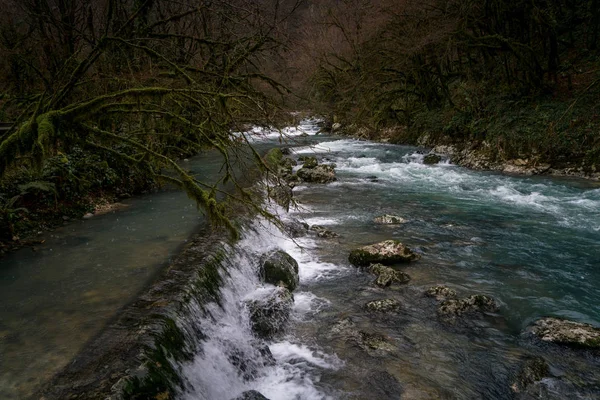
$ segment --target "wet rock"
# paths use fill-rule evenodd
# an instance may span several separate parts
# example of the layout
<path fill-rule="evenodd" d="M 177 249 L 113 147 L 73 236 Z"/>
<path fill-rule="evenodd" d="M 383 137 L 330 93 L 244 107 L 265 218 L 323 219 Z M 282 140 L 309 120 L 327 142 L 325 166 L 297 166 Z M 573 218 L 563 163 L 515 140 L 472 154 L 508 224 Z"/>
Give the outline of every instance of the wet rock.
<path fill-rule="evenodd" d="M 464 314 L 474 313 L 497 312 L 498 307 L 494 299 L 485 295 L 472 295 L 466 298 L 458 300 L 453 299 L 444 301 L 437 310 L 440 315 L 451 316 L 460 316 Z"/>
<path fill-rule="evenodd" d="M 403 284 L 409 282 L 411 278 L 408 274 L 380 264 L 372 264 L 369 268 L 369 272 L 377 275 L 376 284 L 381 287 L 388 287 L 394 284 Z"/>
<path fill-rule="evenodd" d="M 350 263 L 356 266 L 367 266 L 373 263 L 392 264 L 394 263 L 415 261 L 421 258 L 419 255 L 413 252 L 407 247 L 397 240 L 386 240 L 386 241 L 362 247 L 351 251 L 349 258 Z"/>
<path fill-rule="evenodd" d="M 440 285 L 429 288 L 425 293 L 426 296 L 435 298 L 438 301 L 442 301 L 456 298 L 456 291 L 447 287 L 443 285 Z"/>
<path fill-rule="evenodd" d="M 381 334 L 373 332 L 360 331 L 358 336 L 359 342 L 358 341 L 359 346 L 366 350 L 378 350 L 387 352 L 392 351 L 396 348 L 388 341 L 387 337 Z"/>
<path fill-rule="evenodd" d="M 270 400 L 264 396 L 259 392 L 254 390 L 250 390 L 250 391 L 243 392 L 240 396 L 233 400 Z"/>
<path fill-rule="evenodd" d="M 310 230 L 316 232 L 317 236 L 318 236 L 322 238 L 334 238 L 339 237 L 339 234 L 328 229 L 322 226 L 316 225 L 310 226 Z"/>
<path fill-rule="evenodd" d="M 516 394 L 524 391 L 532 384 L 548 376 L 550 372 L 549 367 L 545 360 L 540 357 L 535 357 L 524 362 L 516 376 L 511 388 Z"/>
<path fill-rule="evenodd" d="M 423 162 L 424 164 L 429 165 L 438 164 L 442 159 L 443 158 L 439 155 L 433 153 L 429 153 L 431 154 L 428 154 L 424 157 Z"/>
<path fill-rule="evenodd" d="M 391 299 L 384 299 L 380 300 L 376 300 L 366 303 L 365 307 L 369 312 L 384 313 L 389 313 L 396 312 L 400 309 L 401 305 L 397 300 Z"/>
<path fill-rule="evenodd" d="M 283 223 L 284 227 L 284 231 L 288 234 L 293 238 L 302 237 L 306 235 L 309 229 L 309 225 L 307 223 L 299 221 L 294 219 Z"/>
<path fill-rule="evenodd" d="M 299 282 L 298 264 L 296 260 L 288 254 L 280 250 L 276 250 L 266 254 L 261 257 L 260 271 L 260 275 L 264 282 L 279 286 L 283 286 L 292 291 L 296 288 Z"/>
<path fill-rule="evenodd" d="M 282 149 L 281 147 L 281 151 L 283 155 L 290 155 L 292 154 L 291 149 L 287 147 L 283 147 Z"/>
<path fill-rule="evenodd" d="M 272 337 L 284 329 L 289 317 L 293 303 L 293 297 L 291 292 L 285 288 L 281 287 L 277 287 L 268 295 L 260 299 L 247 301 L 246 305 L 249 311 L 250 319 L 254 333 L 259 337 L 267 339 Z"/>
<path fill-rule="evenodd" d="M 303 168 L 311 169 L 316 167 L 318 166 L 318 162 L 316 158 L 317 157 L 308 156 L 303 156 L 299 158 L 299 161 L 303 162 Z"/>
<path fill-rule="evenodd" d="M 403 218 L 398 216 L 386 214 L 386 215 L 379 216 L 374 219 L 375 224 L 402 224 L 408 222 Z"/>
<path fill-rule="evenodd" d="M 293 198 L 293 192 L 291 187 L 287 185 L 280 185 L 273 186 L 268 189 L 268 193 L 270 198 L 287 211 L 288 211 Z"/>
<path fill-rule="evenodd" d="M 543 318 L 535 322 L 528 330 L 543 341 L 575 347 L 595 349 L 600 349 L 600 329 L 591 325 L 557 318 L 547 317 L 549 318 Z"/>
<path fill-rule="evenodd" d="M 301 179 L 306 182 L 315 183 L 329 183 L 337 180 L 334 167 L 330 165 L 317 165 L 317 166 L 308 168 L 304 166 L 297 172 L 297 176 Z"/>
<path fill-rule="evenodd" d="M 332 132 L 334 132 L 338 131 L 342 128 L 342 124 L 340 123 L 333 123 L 331 127 Z"/>
<path fill-rule="evenodd" d="M 227 353 L 227 357 L 231 364 L 237 368 L 240 374 L 246 381 L 254 379 L 257 377 L 263 367 L 275 365 L 276 362 L 268 346 L 262 342 L 256 341 L 256 343 L 252 343 L 253 348 L 249 349 L 240 349 L 233 346 L 231 348 Z"/>

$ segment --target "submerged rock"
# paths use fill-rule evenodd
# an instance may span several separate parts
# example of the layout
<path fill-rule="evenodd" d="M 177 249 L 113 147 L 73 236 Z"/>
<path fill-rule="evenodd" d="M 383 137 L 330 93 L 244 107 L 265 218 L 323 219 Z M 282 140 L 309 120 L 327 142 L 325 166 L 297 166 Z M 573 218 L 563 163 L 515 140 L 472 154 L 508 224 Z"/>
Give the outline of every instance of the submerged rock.
<path fill-rule="evenodd" d="M 339 234 L 328 229 L 322 226 L 316 225 L 310 226 L 310 230 L 316 232 L 317 236 L 318 236 L 322 238 L 334 238 L 339 237 Z"/>
<path fill-rule="evenodd" d="M 294 219 L 290 219 L 292 220 L 283 222 L 283 227 L 285 232 L 293 238 L 301 237 L 306 235 L 309 229 L 309 225 L 307 223 Z"/>
<path fill-rule="evenodd" d="M 530 329 L 530 332 L 539 337 L 542 341 L 577 347 L 595 349 L 600 349 L 600 329 L 591 325 L 552 317 L 537 320 Z"/>
<path fill-rule="evenodd" d="M 247 301 L 246 305 L 248 308 L 253 331 L 258 337 L 265 338 L 270 338 L 284 329 L 287 322 L 294 302 L 292 293 L 284 287 L 276 287 L 273 292 L 262 298 L 254 300 Z"/>
<path fill-rule="evenodd" d="M 299 283 L 299 270 L 297 261 L 288 254 L 280 250 L 275 250 L 262 256 L 259 273 L 264 282 L 279 286 L 283 286 L 293 292 Z"/>
<path fill-rule="evenodd" d="M 386 352 L 395 350 L 395 348 L 388 340 L 388 338 L 381 334 L 374 332 L 369 332 L 357 329 L 355 324 L 351 318 L 345 318 L 335 323 L 331 330 L 331 334 L 335 336 L 341 336 L 346 341 L 355 343 L 359 347 L 366 351 L 375 350 L 386 351 Z"/>
<path fill-rule="evenodd" d="M 387 287 L 395 283 L 399 284 L 403 284 L 409 282 L 411 278 L 408 274 L 380 264 L 371 264 L 368 271 L 376 275 L 377 275 L 376 284 L 381 287 Z"/>
<path fill-rule="evenodd" d="M 414 261 L 420 259 L 420 255 L 413 252 L 407 247 L 397 240 L 386 240 L 386 241 L 362 247 L 351 251 L 349 258 L 349 262 L 356 266 L 367 266 L 373 263 L 392 264 L 394 263 Z"/>
<path fill-rule="evenodd" d="M 391 299 L 383 299 L 381 300 L 376 300 L 366 303 L 365 307 L 369 312 L 388 313 L 395 312 L 399 310 L 401 306 L 397 300 Z"/>
<path fill-rule="evenodd" d="M 424 157 L 423 162 L 424 164 L 429 165 L 438 164 L 442 159 L 443 158 L 439 155 L 433 153 L 429 153 L 431 154 L 428 154 Z"/>
<path fill-rule="evenodd" d="M 308 168 L 305 166 L 297 172 L 297 176 L 301 179 L 306 182 L 315 183 L 321 183 L 323 184 L 332 182 L 337 180 L 334 167 L 330 165 L 317 165 L 317 166 Z"/>
<path fill-rule="evenodd" d="M 544 359 L 540 357 L 535 357 L 524 362 L 516 376 L 511 388 L 516 394 L 524 391 L 532 384 L 548 376 L 550 371 L 548 365 Z"/>
<path fill-rule="evenodd" d="M 386 214 L 386 215 L 379 216 L 374 219 L 375 224 L 386 224 L 390 225 L 397 224 L 402 224 L 408 222 L 403 218 L 398 216 Z"/>
<path fill-rule="evenodd" d="M 259 392 L 254 390 L 250 390 L 250 391 L 243 392 L 240 396 L 233 400 L 270 400 L 267 398 Z"/>
<path fill-rule="evenodd" d="M 440 285 L 429 288 L 425 293 L 425 296 L 434 298 L 438 301 L 442 301 L 456 298 L 456 291 L 447 287 L 443 285 Z"/>
<path fill-rule="evenodd" d="M 494 299 L 485 295 L 472 295 L 466 298 L 458 300 L 453 299 L 444 301 L 437 310 L 440 315 L 453 316 L 459 316 L 470 313 L 478 313 L 493 312 L 497 311 L 498 307 Z"/>

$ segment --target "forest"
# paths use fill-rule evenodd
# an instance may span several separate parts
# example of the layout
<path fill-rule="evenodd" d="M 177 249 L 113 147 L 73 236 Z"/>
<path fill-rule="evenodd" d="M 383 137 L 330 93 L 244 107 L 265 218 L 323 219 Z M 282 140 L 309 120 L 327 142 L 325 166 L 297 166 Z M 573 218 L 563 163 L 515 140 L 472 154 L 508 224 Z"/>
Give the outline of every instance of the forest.
<path fill-rule="evenodd" d="M 454 143 L 473 148 L 483 147 L 496 158 L 529 158 L 558 165 L 573 165 L 595 173 L 600 156 L 600 0 L 396 0 L 257 0 L 97 0 L 4 0 L 0 24 L 0 122 L 4 123 L 0 135 L 0 241 L 3 251 L 25 244 L 32 233 L 62 223 L 64 218 L 80 217 L 98 204 L 154 190 L 163 184 L 174 184 L 187 192 L 215 224 L 230 225 L 224 204 L 217 200 L 219 187 L 187 172 L 178 161 L 207 150 L 220 151 L 225 164 L 220 182 L 236 181 L 233 171 L 238 150 L 250 146 L 233 133 L 253 126 L 284 126 L 290 119 L 290 111 L 301 111 L 344 124 L 344 134 L 373 138 L 387 134 L 395 143 L 414 144 L 426 134 L 427 144 Z M 251 203 L 250 195 L 239 185 L 233 197 Z M 256 152 L 254 159 L 259 168 L 268 168 Z"/>

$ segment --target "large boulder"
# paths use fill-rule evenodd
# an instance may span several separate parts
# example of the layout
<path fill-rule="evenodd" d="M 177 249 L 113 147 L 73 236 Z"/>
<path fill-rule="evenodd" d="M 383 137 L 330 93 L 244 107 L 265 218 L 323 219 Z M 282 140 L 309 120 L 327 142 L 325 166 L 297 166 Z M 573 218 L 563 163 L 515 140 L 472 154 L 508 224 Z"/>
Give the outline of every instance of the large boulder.
<path fill-rule="evenodd" d="M 323 184 L 332 182 L 337 180 L 334 167 L 331 165 L 317 165 L 317 166 L 309 168 L 305 166 L 298 170 L 297 175 L 299 178 L 306 182 L 313 183 L 321 183 Z"/>
<path fill-rule="evenodd" d="M 250 320 L 254 333 L 259 337 L 267 339 L 272 337 L 283 330 L 288 320 L 294 302 L 292 293 L 284 287 L 275 287 L 272 291 L 257 299 L 248 300 L 246 303 L 250 316 Z"/>
<path fill-rule="evenodd" d="M 381 287 L 387 287 L 393 284 L 403 284 L 409 282 L 411 278 L 408 274 L 383 265 L 378 263 L 376 264 L 371 264 L 368 271 L 376 275 L 377 275 L 376 284 Z"/>
<path fill-rule="evenodd" d="M 303 168 L 310 169 L 314 168 L 318 166 L 318 161 L 316 157 L 310 156 L 303 156 L 298 159 L 303 163 Z"/>
<path fill-rule="evenodd" d="M 378 313 L 389 313 L 396 312 L 400 309 L 401 305 L 397 300 L 391 299 L 384 299 L 380 300 L 376 300 L 366 303 L 365 307 L 368 311 Z"/>
<path fill-rule="evenodd" d="M 391 215 L 387 214 L 385 215 L 379 216 L 374 219 L 375 224 L 384 224 L 388 225 L 401 224 L 408 222 L 405 219 L 399 216 Z"/>
<path fill-rule="evenodd" d="M 362 247 L 351 251 L 349 258 L 350 263 L 356 266 L 367 266 L 373 263 L 391 264 L 403 262 L 410 262 L 420 259 L 420 255 L 415 253 L 400 242 L 396 240 L 386 240 L 386 241 Z"/>
<path fill-rule="evenodd" d="M 265 254 L 261 258 L 259 273 L 264 282 L 279 286 L 285 287 L 291 291 L 295 290 L 299 282 L 299 269 L 297 261 L 287 253 L 280 250 L 276 250 Z"/>
<path fill-rule="evenodd" d="M 441 315 L 454 317 L 455 316 L 460 316 L 464 314 L 494 312 L 498 310 L 498 307 L 494 299 L 485 295 L 471 295 L 471 296 L 458 300 L 453 299 L 444 301 L 438 308 L 438 313 Z"/>
<path fill-rule="evenodd" d="M 537 321 L 529 328 L 530 332 L 539 337 L 542 341 L 565 345 L 575 347 L 595 349 L 600 349 L 600 329 L 591 325 L 552 317 L 547 317 Z"/>

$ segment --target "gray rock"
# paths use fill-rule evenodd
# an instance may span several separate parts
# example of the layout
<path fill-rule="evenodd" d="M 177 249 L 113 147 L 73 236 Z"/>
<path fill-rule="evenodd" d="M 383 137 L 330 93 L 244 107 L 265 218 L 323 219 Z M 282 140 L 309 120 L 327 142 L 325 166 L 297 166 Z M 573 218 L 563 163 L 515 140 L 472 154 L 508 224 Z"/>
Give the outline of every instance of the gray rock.
<path fill-rule="evenodd" d="M 276 250 L 269 253 L 264 254 L 261 258 L 260 268 L 259 273 L 264 282 L 279 286 L 283 286 L 293 292 L 299 283 L 299 273 L 298 264 L 296 260 L 288 254 L 280 250 Z"/>
<path fill-rule="evenodd" d="M 310 230 L 316 232 L 317 236 L 318 236 L 322 238 L 335 238 L 340 236 L 337 233 L 330 230 L 322 226 L 316 225 L 310 226 Z"/>
<path fill-rule="evenodd" d="M 419 260 L 420 256 L 412 251 L 397 240 L 386 240 L 386 241 L 362 247 L 351 251 L 349 258 L 350 263 L 356 266 L 367 266 L 373 263 L 392 264 L 402 262 L 409 262 Z"/>
<path fill-rule="evenodd" d="M 456 291 L 447 287 L 443 285 L 440 285 L 429 288 L 425 293 L 426 296 L 435 298 L 438 301 L 442 301 L 456 298 Z"/>
<path fill-rule="evenodd" d="M 438 312 L 440 315 L 451 316 L 460 316 L 464 314 L 479 313 L 493 312 L 497 311 L 498 307 L 494 299 L 485 295 L 472 295 L 466 298 L 458 300 L 453 299 L 444 301 L 438 308 Z"/>
<path fill-rule="evenodd" d="M 408 274 L 380 264 L 371 264 L 368 271 L 376 275 L 377 275 L 376 284 L 381 287 L 387 287 L 393 284 L 403 284 L 409 282 L 411 278 Z"/>
<path fill-rule="evenodd" d="M 600 329 L 591 325 L 557 318 L 547 317 L 549 318 L 543 318 L 535 322 L 529 330 L 543 341 L 575 347 L 595 349 L 600 349 Z"/>
<path fill-rule="evenodd" d="M 291 292 L 285 288 L 281 287 L 276 287 L 270 294 L 260 299 L 247 301 L 246 303 L 249 313 L 253 331 L 259 337 L 267 339 L 272 337 L 284 329 L 289 317 L 293 303 L 293 296 Z"/>
<path fill-rule="evenodd" d="M 338 131 L 342 128 L 342 124 L 340 123 L 333 123 L 331 127 L 331 130 L 334 132 Z"/>
<path fill-rule="evenodd" d="M 372 312 L 383 313 L 388 313 L 397 312 L 401 307 L 400 303 L 396 300 L 392 299 L 383 299 L 381 300 L 376 300 L 366 303 L 365 307 L 368 311 Z"/>
<path fill-rule="evenodd" d="M 442 157 L 436 154 L 432 153 L 430 153 L 424 157 L 423 162 L 424 164 L 429 165 L 438 164 L 442 159 Z"/>
<path fill-rule="evenodd" d="M 375 224 L 402 224 L 408 222 L 403 218 L 398 216 L 386 214 L 386 215 L 379 216 L 374 219 Z"/>
<path fill-rule="evenodd" d="M 395 350 L 395 348 L 388 340 L 388 338 L 381 334 L 374 332 L 369 332 L 361 330 L 358 330 L 354 322 L 350 318 L 346 318 L 335 323 L 331 330 L 331 336 L 340 336 L 345 341 L 354 343 L 364 350 L 369 352 L 373 350 L 386 352 Z"/>
<path fill-rule="evenodd" d="M 308 168 L 304 166 L 297 172 L 297 176 L 301 179 L 306 182 L 313 183 L 329 183 L 337 180 L 334 167 L 330 165 L 317 165 L 317 166 Z"/>

